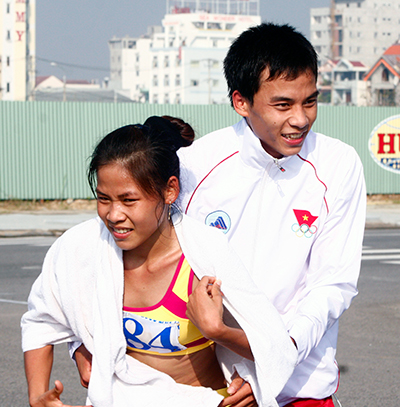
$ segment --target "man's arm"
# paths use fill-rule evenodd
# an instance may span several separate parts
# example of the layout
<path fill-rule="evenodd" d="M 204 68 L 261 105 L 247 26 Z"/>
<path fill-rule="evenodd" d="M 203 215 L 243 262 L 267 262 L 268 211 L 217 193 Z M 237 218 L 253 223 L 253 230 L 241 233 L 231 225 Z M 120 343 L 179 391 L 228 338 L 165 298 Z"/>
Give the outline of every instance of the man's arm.
<path fill-rule="evenodd" d="M 223 297 L 220 286 L 220 282 L 214 277 L 210 277 L 206 276 L 201 279 L 189 298 L 186 315 L 196 326 L 205 337 L 219 344 L 248 359 L 253 360 L 253 357 L 247 337 L 242 329 L 230 327 L 223 322 L 223 307 L 222 303 Z"/>
<path fill-rule="evenodd" d="M 363 236 L 365 222 L 366 194 L 362 167 L 358 156 L 345 156 L 342 160 L 354 163 L 347 166 L 347 172 L 341 175 L 340 185 L 334 200 L 330 201 L 329 213 L 320 234 L 314 243 L 309 258 L 309 266 L 307 276 L 304 282 L 306 287 L 306 294 L 298 305 L 295 317 L 287 325 L 290 336 L 295 340 L 299 353 L 298 363 L 304 360 L 318 344 L 328 329 L 334 325 L 342 314 L 350 305 L 352 299 L 357 293 L 357 281 L 359 276 Z"/>
<path fill-rule="evenodd" d="M 76 350 L 73 355 L 73 357 L 76 363 L 80 377 L 81 385 L 86 388 L 88 388 L 89 383 L 91 375 L 92 363 L 92 356 L 90 352 L 86 348 L 82 343 Z"/>

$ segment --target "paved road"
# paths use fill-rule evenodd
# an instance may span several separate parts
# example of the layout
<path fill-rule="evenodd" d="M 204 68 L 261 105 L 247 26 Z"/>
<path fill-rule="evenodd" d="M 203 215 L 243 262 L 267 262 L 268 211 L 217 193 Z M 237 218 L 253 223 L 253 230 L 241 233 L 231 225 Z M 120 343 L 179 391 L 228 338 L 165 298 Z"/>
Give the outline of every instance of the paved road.
<path fill-rule="evenodd" d="M 361 276 L 359 284 L 360 293 L 350 308 L 341 319 L 337 359 L 341 369 L 341 383 L 338 395 L 343 407 L 356 407 L 396 405 L 400 402 L 399 391 L 397 387 L 400 382 L 400 370 L 398 366 L 400 359 L 399 331 L 400 313 L 400 298 L 398 294 L 400 279 L 400 229 L 392 229 L 382 230 L 366 230 Z M 20 341 L 19 320 L 26 307 L 26 300 L 31 284 L 39 273 L 41 264 L 48 246 L 54 241 L 54 237 L 32 237 L 24 238 L 0 239 L 0 328 L 2 343 L 0 350 L 0 406 L 15 407 L 27 407 L 26 389 Z M 68 357 L 65 346 L 57 347 L 55 377 L 61 379 L 66 386 L 65 401 L 72 405 L 83 404 L 86 392 L 80 387 L 76 370 Z"/>
<path fill-rule="evenodd" d="M 400 381 L 400 298 L 399 294 L 400 280 L 400 229 L 393 230 L 367 230 L 365 234 L 362 266 L 359 284 L 359 294 L 348 311 L 343 315 L 340 321 L 339 338 L 337 360 L 341 369 L 341 383 L 339 388 L 338 395 L 344 407 L 363 407 L 392 406 L 399 405 L 400 399 L 399 385 Z"/>
<path fill-rule="evenodd" d="M 23 367 L 23 357 L 20 343 L 21 339 L 19 321 L 27 306 L 26 301 L 31 285 L 39 273 L 44 256 L 50 244 L 54 241 L 53 237 L 35 237 L 31 238 L 16 238 L 0 239 L 0 328 L 2 345 L 0 349 L 0 407 L 28 407 L 27 391 Z M 66 345 L 58 345 L 56 349 L 56 361 L 53 377 L 62 380 L 66 388 L 64 400 L 73 405 L 83 405 L 85 400 L 85 390 L 80 386 L 77 372 L 67 354 Z"/>

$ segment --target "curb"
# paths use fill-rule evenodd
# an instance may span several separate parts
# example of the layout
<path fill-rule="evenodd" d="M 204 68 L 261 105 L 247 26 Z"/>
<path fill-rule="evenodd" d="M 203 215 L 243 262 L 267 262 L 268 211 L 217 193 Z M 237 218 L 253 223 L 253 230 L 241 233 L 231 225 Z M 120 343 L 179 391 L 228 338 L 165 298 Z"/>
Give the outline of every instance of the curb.
<path fill-rule="evenodd" d="M 45 230 L 41 229 L 23 230 L 0 230 L 0 238 L 9 238 L 32 237 L 40 237 L 38 236 L 47 237 L 58 237 L 62 235 L 68 228 L 66 229 L 59 229 Z M 380 221 L 367 221 L 364 229 L 393 229 L 400 228 L 400 224 L 391 223 L 387 223 Z"/>
<path fill-rule="evenodd" d="M 46 230 L 34 229 L 32 230 L 1 230 L 0 233 L 0 238 L 8 238 L 31 237 L 46 236 L 53 237 L 58 237 L 62 235 L 67 229 L 63 230 Z"/>

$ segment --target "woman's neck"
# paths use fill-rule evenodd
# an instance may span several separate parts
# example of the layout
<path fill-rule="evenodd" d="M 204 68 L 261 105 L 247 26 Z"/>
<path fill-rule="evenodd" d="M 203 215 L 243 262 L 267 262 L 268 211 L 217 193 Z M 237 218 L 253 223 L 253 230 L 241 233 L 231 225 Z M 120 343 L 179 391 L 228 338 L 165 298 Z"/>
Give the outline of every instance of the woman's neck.
<path fill-rule="evenodd" d="M 134 269 L 140 267 L 145 266 L 150 270 L 154 268 L 158 268 L 158 264 L 165 261 L 166 258 L 171 257 L 175 257 L 174 254 L 181 255 L 181 249 L 173 226 L 169 224 L 166 227 L 160 228 L 155 236 L 145 244 L 137 248 L 128 251 L 124 251 L 123 256 L 125 269 Z"/>

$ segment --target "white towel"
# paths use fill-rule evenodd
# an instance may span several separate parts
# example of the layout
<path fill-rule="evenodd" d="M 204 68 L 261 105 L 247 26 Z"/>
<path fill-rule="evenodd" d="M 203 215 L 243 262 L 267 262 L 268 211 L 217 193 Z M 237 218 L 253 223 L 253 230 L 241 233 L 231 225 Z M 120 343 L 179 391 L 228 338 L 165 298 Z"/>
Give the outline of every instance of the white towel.
<path fill-rule="evenodd" d="M 201 407 L 218 406 L 222 396 L 208 388 L 195 387 L 178 384 L 169 376 L 149 367 L 126 355 L 126 346 L 122 325 L 123 277 L 122 251 L 116 246 L 114 240 L 101 220 L 96 218 L 72 228 L 57 240 L 46 256 L 42 272 L 33 286 L 29 299 L 29 311 L 22 317 L 22 342 L 24 351 L 38 348 L 51 344 L 80 340 L 93 355 L 92 373 L 88 392 L 88 396 L 95 407 L 155 406 L 174 407 L 186 406 Z M 284 386 L 295 365 L 297 354 L 278 314 L 265 297 L 256 289 L 247 273 L 229 247 L 225 238 L 221 232 L 200 224 L 184 216 L 175 226 L 182 250 L 197 275 L 215 275 L 222 280 L 227 307 L 246 332 L 257 363 L 247 361 L 238 365 L 238 369 L 249 369 L 251 382 L 260 406 L 278 406 L 274 398 Z M 230 356 L 224 362 L 230 368 Z"/>

